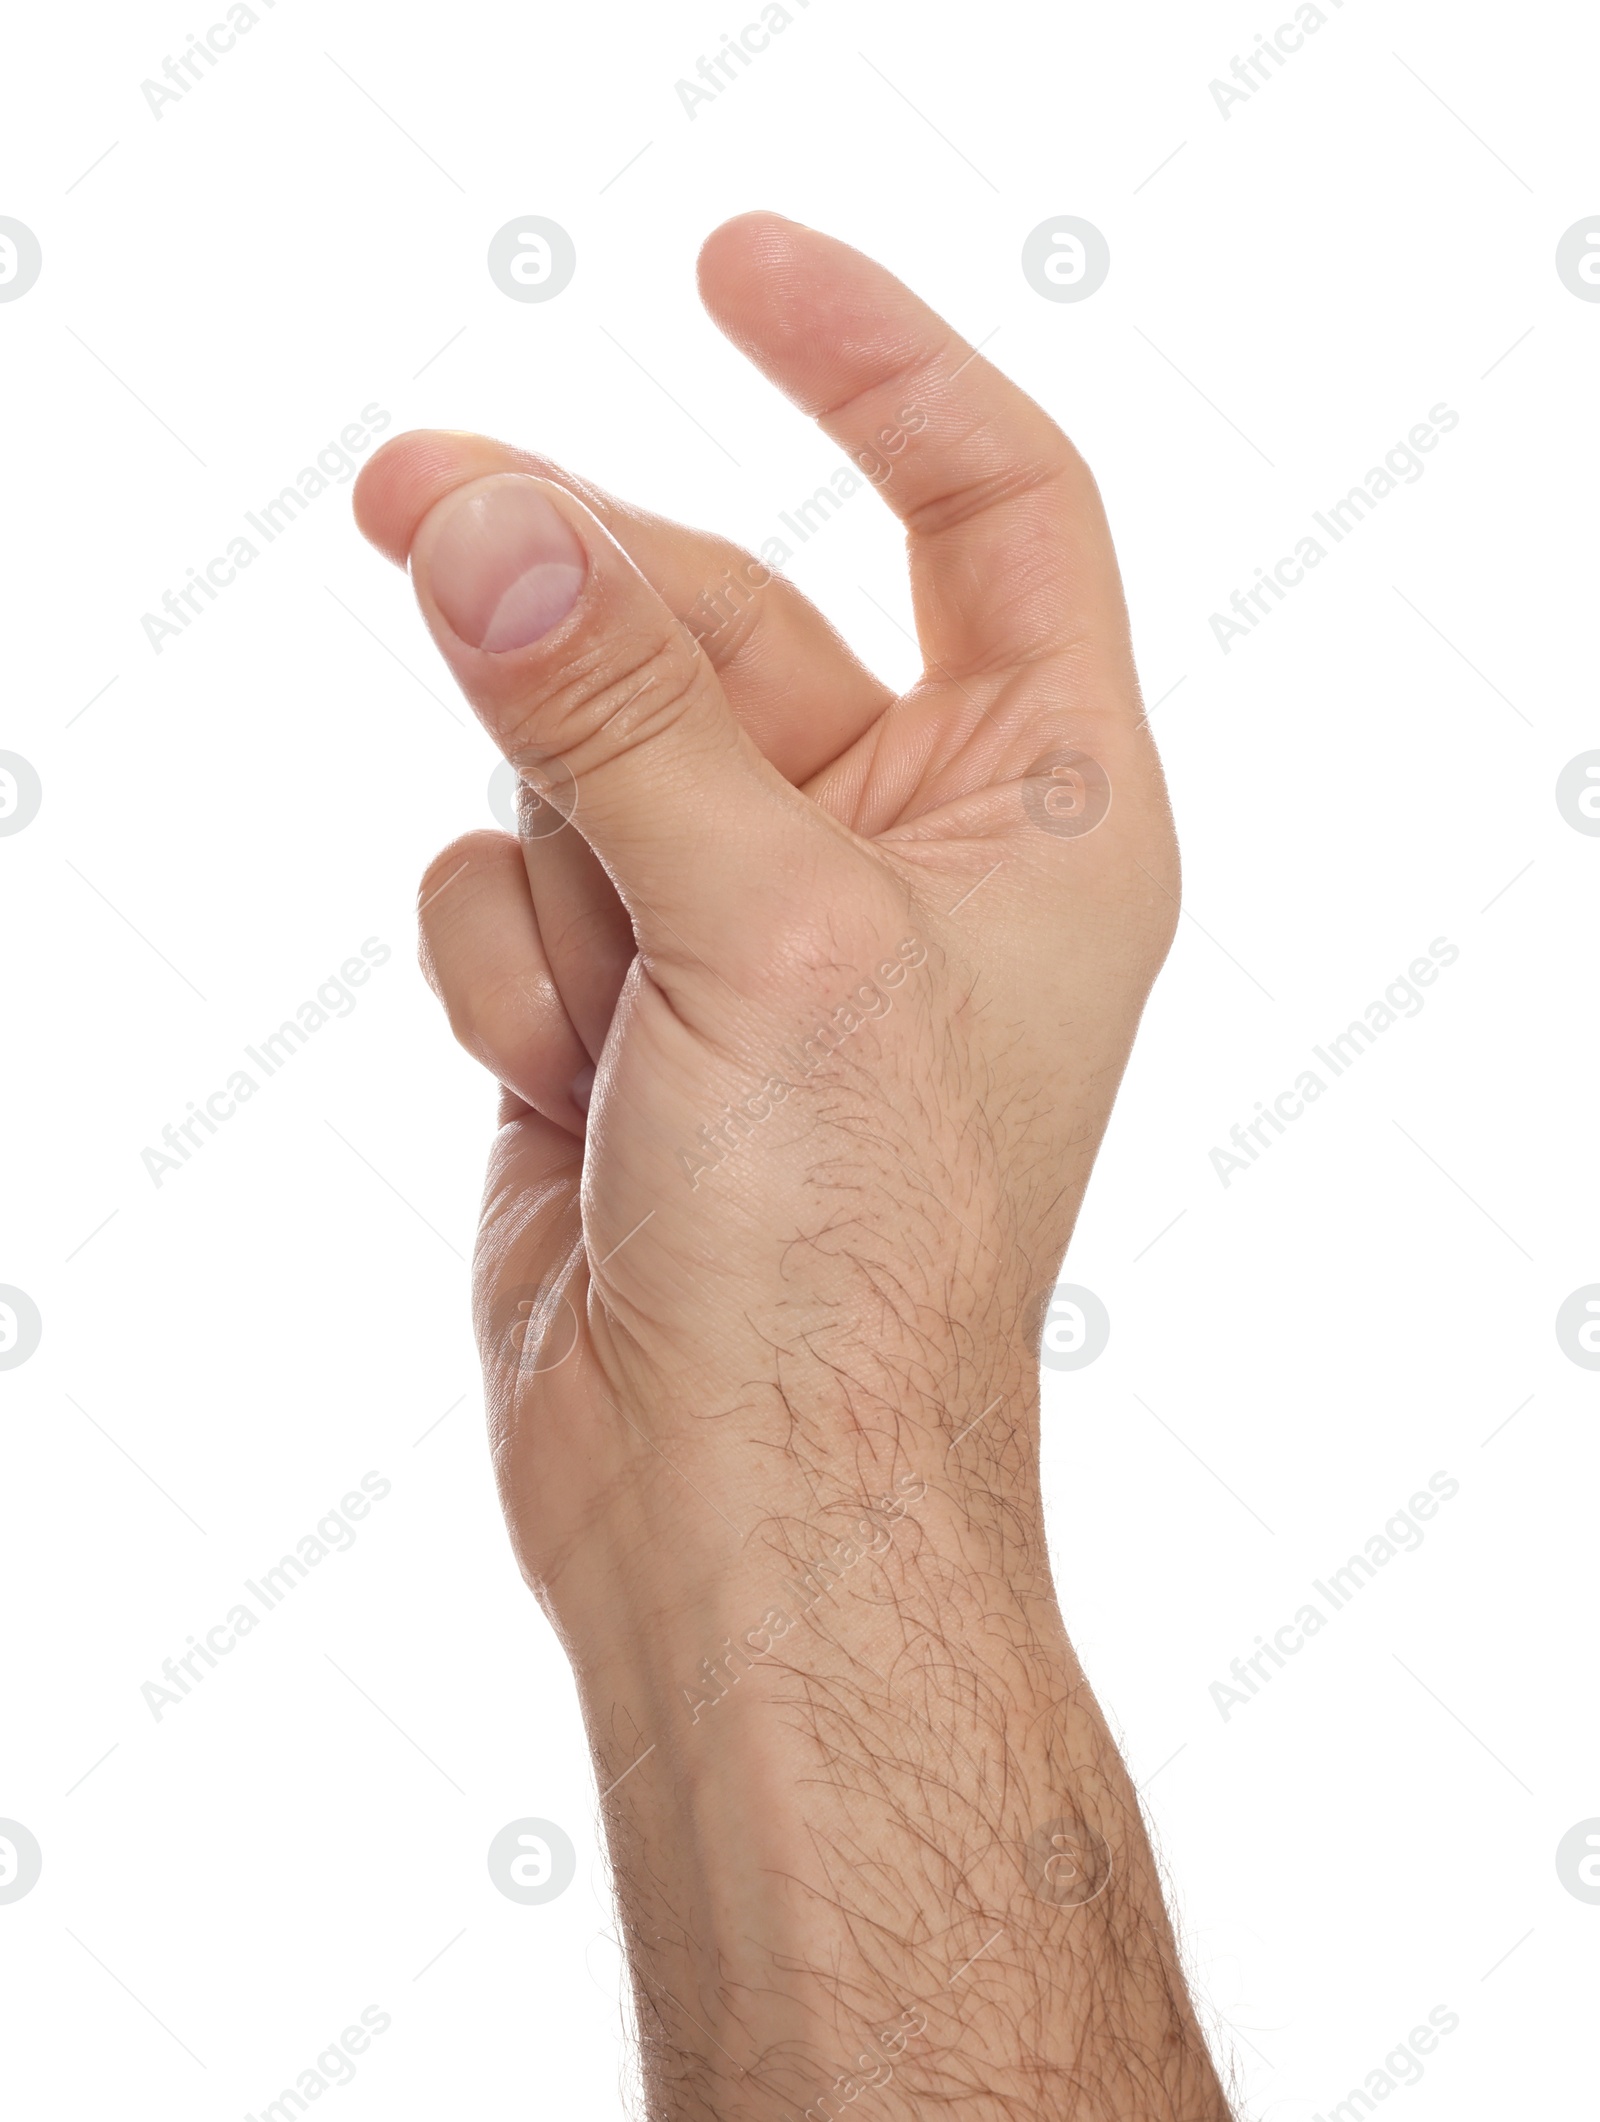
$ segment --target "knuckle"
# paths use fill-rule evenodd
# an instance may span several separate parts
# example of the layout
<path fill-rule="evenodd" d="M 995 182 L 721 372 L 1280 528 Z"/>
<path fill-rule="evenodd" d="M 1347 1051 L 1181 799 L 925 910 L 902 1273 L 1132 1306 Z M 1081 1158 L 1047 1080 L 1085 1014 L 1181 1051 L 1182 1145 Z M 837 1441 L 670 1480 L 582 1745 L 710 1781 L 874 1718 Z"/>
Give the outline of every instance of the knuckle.
<path fill-rule="evenodd" d="M 1073 484 L 1075 451 L 1057 429 L 1029 455 L 1008 459 L 997 466 L 983 465 L 964 477 L 956 477 L 926 497 L 906 516 L 907 528 L 915 537 L 930 538 L 960 531 L 981 517 L 1022 504 L 1042 502 L 1047 506 Z"/>
<path fill-rule="evenodd" d="M 872 983 L 882 969 L 927 953 L 926 927 L 900 887 L 868 862 L 849 875 L 847 886 L 824 905 L 797 908 L 762 931 L 762 990 L 783 1007 L 799 1002 L 803 1011 L 846 1003 L 851 994 Z"/>
<path fill-rule="evenodd" d="M 575 774 L 587 772 L 664 734 L 704 701 L 711 678 L 710 663 L 695 640 L 676 622 L 653 629 L 635 628 L 612 634 L 577 652 L 545 694 L 512 717 L 504 739 L 513 764 L 529 764 L 559 757 Z"/>

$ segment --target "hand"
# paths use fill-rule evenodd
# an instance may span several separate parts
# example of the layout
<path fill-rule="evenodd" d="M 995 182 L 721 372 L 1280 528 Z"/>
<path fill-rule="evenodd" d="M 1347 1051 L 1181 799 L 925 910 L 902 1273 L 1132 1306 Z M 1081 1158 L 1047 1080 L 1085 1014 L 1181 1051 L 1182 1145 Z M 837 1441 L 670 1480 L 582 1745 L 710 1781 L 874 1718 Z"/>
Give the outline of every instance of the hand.
<path fill-rule="evenodd" d="M 442 853 L 422 883 L 423 960 L 459 1038 L 505 1087 L 476 1260 L 477 1314 L 500 1491 L 522 1566 L 572 1653 L 611 1810 L 613 1848 L 662 2112 L 777 2114 L 756 2089 L 795 2099 L 876 2014 L 926 2008 L 922 1944 L 977 1951 L 981 1922 L 1055 1920 L 1071 1832 L 1040 1861 L 1027 1838 L 1068 1815 L 1125 1867 L 1115 1897 L 1158 1965 L 1169 1950 L 1130 1798 L 1065 1643 L 1050 1586 L 1036 1476 L 1038 1331 L 1138 1021 L 1176 920 L 1176 844 L 1134 673 L 1118 573 L 1094 480 L 1052 421 L 886 272 L 841 244 L 766 213 L 717 230 L 701 256 L 702 295 L 721 329 L 831 436 L 905 523 L 924 676 L 896 698 L 786 581 L 725 542 L 632 510 L 539 458 L 462 434 L 403 435 L 367 465 L 355 495 L 361 528 L 410 571 L 427 624 L 467 697 L 525 781 L 522 838 L 474 832 Z M 932 1813 L 953 1868 L 941 1889 L 839 1891 L 850 1835 L 886 1862 L 904 1802 L 834 1772 L 866 1730 L 879 1751 L 933 1731 L 1008 1781 L 983 1791 L 944 1777 Z M 966 2026 L 947 2048 L 981 2093 L 1017 2066 L 1002 2028 Z M 1050 2070 L 1088 2038 L 1096 2004 L 1081 1997 L 1039 2051 Z M 970 1658 L 972 1703 L 933 1676 Z M 651 1840 L 670 1819 L 682 1847 L 656 1857 Z M 1011 1965 L 1000 1947 L 967 1995 Z"/>
<path fill-rule="evenodd" d="M 609 1581 L 619 1556 L 595 1556 L 596 1532 L 628 1555 L 644 1519 L 693 1507 L 622 1413 L 641 1426 L 743 1527 L 768 1510 L 798 1403 L 820 1454 L 883 1431 L 872 1411 L 913 1377 L 937 1449 L 979 1410 L 1001 1346 L 1007 1373 L 1031 1374 L 1041 1318 L 1148 990 L 1175 921 L 1176 855 L 1159 770 L 1142 718 L 1114 555 L 1091 474 L 1049 419 L 886 273 L 843 246 L 771 215 L 749 215 L 720 229 L 702 258 L 703 295 L 720 326 L 842 446 L 905 522 L 926 675 L 902 698 L 873 678 L 797 590 L 728 543 L 632 511 L 537 458 L 475 437 L 413 433 L 391 442 L 362 474 L 356 505 L 367 536 L 409 565 L 424 614 L 457 679 L 507 756 L 550 792 L 526 841 L 474 832 L 443 851 L 422 882 L 424 961 L 459 1037 L 508 1090 L 478 1253 L 479 1313 L 508 1519 L 529 1577 L 560 1613 Z M 979 1461 L 1018 1416 L 1015 1404 L 966 1449 Z M 1076 752 L 1094 764 L 1052 779 L 1051 762 Z"/>

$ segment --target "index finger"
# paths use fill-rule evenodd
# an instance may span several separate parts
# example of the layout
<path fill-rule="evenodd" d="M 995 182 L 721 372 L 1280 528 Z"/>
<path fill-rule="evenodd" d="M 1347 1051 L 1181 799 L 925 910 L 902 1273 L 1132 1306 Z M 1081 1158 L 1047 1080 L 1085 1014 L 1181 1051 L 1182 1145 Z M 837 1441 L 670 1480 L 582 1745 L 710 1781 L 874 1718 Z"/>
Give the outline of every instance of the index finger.
<path fill-rule="evenodd" d="M 772 213 L 746 213 L 715 230 L 700 254 L 701 295 L 716 323 L 771 380 L 847 449 L 907 527 L 918 633 L 930 666 L 955 677 L 1001 674 L 1051 656 L 1099 648 L 1127 675 L 1133 705 L 1126 611 L 1108 526 L 1094 478 L 1074 446 L 1044 411 L 887 270 L 844 243 Z"/>

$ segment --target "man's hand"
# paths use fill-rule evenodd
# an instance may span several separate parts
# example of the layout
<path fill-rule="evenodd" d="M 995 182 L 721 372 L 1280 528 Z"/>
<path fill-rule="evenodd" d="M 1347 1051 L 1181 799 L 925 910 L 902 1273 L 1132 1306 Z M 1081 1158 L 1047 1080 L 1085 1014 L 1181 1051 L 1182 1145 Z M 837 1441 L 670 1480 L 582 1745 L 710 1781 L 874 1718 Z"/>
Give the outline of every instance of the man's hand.
<path fill-rule="evenodd" d="M 537 457 L 461 434 L 404 435 L 366 467 L 355 497 L 362 529 L 411 572 L 426 620 L 465 693 L 523 779 L 520 838 L 474 832 L 436 860 L 422 884 L 423 959 L 459 1037 L 505 1087 L 477 1258 L 477 1312 L 500 1486 L 521 1564 L 572 1654 L 591 1731 L 632 1966 L 651 2114 L 676 2117 L 901 2114 L 1212 2119 L 1226 2114 L 1187 2003 L 1132 1794 L 1064 1637 L 1050 1582 L 1037 1480 L 1037 1344 L 1043 1313 L 1177 903 L 1177 850 L 1133 668 L 1116 562 L 1091 474 L 1048 418 L 887 273 L 839 243 L 765 213 L 727 223 L 702 253 L 702 292 L 716 322 L 849 456 L 905 523 L 925 676 L 896 698 L 790 585 L 729 544 L 627 508 Z"/>

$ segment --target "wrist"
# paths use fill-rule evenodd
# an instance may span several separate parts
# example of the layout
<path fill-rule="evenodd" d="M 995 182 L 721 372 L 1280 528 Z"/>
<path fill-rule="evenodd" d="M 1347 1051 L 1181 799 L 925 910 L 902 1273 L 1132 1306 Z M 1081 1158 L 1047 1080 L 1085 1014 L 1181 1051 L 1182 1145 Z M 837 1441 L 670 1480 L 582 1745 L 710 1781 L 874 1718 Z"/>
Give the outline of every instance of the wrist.
<path fill-rule="evenodd" d="M 824 1689 L 855 1669 L 885 1675 L 951 1640 L 999 1679 L 1046 1694 L 1071 1683 L 1076 1673 L 1049 1577 L 1041 1524 L 1031 1509 L 1008 1503 L 1001 1523 L 986 1499 L 982 1510 L 908 1469 L 881 1486 L 806 1510 L 772 1511 L 740 1541 L 725 1530 L 718 1553 L 685 1536 L 681 1510 L 673 1532 L 600 1547 L 588 1556 L 583 1573 L 596 1597 L 581 1602 L 586 1618 L 562 1631 L 591 1720 L 621 1709 L 648 1736 L 694 1732 L 739 1693 L 776 1699 L 803 1689 Z M 569 1595 L 560 1611 L 573 1615 L 581 1603 Z"/>
<path fill-rule="evenodd" d="M 952 1613 L 1014 1617 L 1011 1635 L 1059 1658 L 1065 1642 L 1050 1576 L 1037 1469 L 1037 1404 L 1031 1392 L 970 1395 L 958 1415 L 897 1412 L 894 1422 L 829 1438 L 818 1423 L 801 1451 L 758 1440 L 732 1456 L 685 1420 L 612 1411 L 630 1432 L 627 1471 L 552 1577 L 538 1585 L 588 1694 L 637 1699 L 652 1719 L 695 1723 L 749 1673 L 766 1665 L 822 1677 L 840 1656 L 897 1658 L 915 1635 L 947 1626 Z"/>

